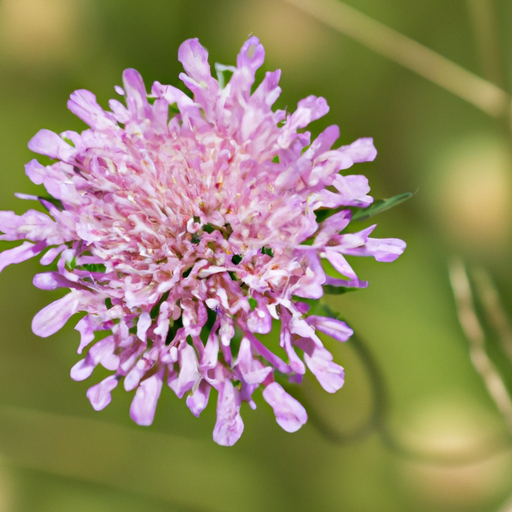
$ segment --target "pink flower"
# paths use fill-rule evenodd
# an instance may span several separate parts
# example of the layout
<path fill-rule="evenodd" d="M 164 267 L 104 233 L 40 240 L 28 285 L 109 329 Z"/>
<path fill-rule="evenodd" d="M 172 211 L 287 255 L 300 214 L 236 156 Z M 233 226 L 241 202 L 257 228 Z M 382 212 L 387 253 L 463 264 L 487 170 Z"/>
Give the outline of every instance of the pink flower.
<path fill-rule="evenodd" d="M 360 139 L 350 145 L 331 150 L 340 130 L 332 125 L 311 142 L 310 133 L 301 129 L 329 111 L 325 99 L 311 96 L 300 101 L 294 114 L 270 108 L 280 94 L 279 71 L 269 72 L 252 93 L 256 70 L 264 63 L 264 49 L 254 36 L 243 45 L 230 79 L 223 89 L 211 75 L 207 52 L 196 39 L 184 41 L 178 54 L 186 72 L 180 75 L 194 99 L 174 87 L 155 83 L 148 95 L 141 77 L 133 68 L 123 72 L 124 89 L 116 87 L 127 103 L 110 100 L 110 111 L 102 110 L 92 93 L 81 89 L 71 95 L 67 107 L 91 127 L 81 133 L 41 130 L 29 143 L 30 149 L 57 161 L 46 167 L 33 160 L 25 168 L 31 181 L 44 186 L 50 197 L 19 196 L 39 200 L 49 213 L 30 210 L 22 216 L 0 211 L 1 240 L 24 240 L 20 246 L 0 253 L 0 268 L 42 254 L 41 263 L 51 269 L 34 277 L 34 284 L 41 289 L 70 288 L 70 292 L 35 315 L 32 330 L 43 338 L 57 332 L 76 312 L 86 312 L 76 327 L 82 337 L 78 351 L 89 350 L 70 372 L 74 380 L 89 378 L 98 363 L 114 373 L 89 389 L 87 395 L 96 411 L 109 404 L 112 390 L 123 380 L 125 390 L 136 391 L 129 414 L 140 425 L 151 425 L 164 381 L 180 397 L 197 417 L 207 405 L 212 387 L 217 391 L 217 420 L 213 437 L 220 445 L 234 445 L 244 429 L 239 407 L 244 400 L 256 408 L 252 395 L 260 386 L 280 425 L 287 431 L 295 431 L 307 421 L 306 411 L 275 380 L 277 374 L 299 383 L 308 366 L 326 390 L 333 393 L 343 385 L 344 373 L 321 342 L 318 331 L 344 342 L 353 332 L 343 321 L 307 314 L 309 306 L 300 298 L 317 299 L 324 295 L 323 286 L 367 286 L 356 275 L 345 256 L 373 256 L 379 261 L 392 261 L 406 248 L 402 240 L 369 238 L 373 227 L 354 233 L 343 232 L 352 219 L 349 207 L 364 208 L 372 202 L 365 176 L 339 174 L 355 163 L 374 160 L 376 152 L 371 138 Z M 280 322 L 280 353 L 275 353 L 257 338 Z M 344 277 L 326 275 L 321 262 L 326 259 Z M 319 224 L 316 213 L 321 209 L 339 210 Z"/>

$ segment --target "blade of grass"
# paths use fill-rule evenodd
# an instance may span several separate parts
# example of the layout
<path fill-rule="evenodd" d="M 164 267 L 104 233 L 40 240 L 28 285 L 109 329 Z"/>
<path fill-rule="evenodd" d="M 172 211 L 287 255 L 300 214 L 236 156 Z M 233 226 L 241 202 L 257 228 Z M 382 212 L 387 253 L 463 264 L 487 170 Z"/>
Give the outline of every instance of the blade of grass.
<path fill-rule="evenodd" d="M 489 80 L 503 87 L 504 81 L 497 37 L 497 30 L 494 3 L 492 0 L 468 0 L 468 7 L 475 37 L 476 49 L 478 53 L 482 71 L 485 77 Z"/>
<path fill-rule="evenodd" d="M 374 201 L 371 205 L 364 209 L 360 209 L 354 213 L 351 220 L 354 221 L 362 221 L 374 216 L 385 211 L 394 207 L 404 202 L 410 198 L 415 194 L 411 192 L 406 192 L 387 199 L 378 199 Z"/>
<path fill-rule="evenodd" d="M 512 400 L 499 373 L 485 351 L 485 335 L 475 310 L 469 281 L 464 264 L 459 260 L 455 260 L 450 264 L 449 271 L 451 284 L 455 299 L 458 317 L 463 331 L 469 343 L 471 360 L 473 365 L 485 384 L 489 394 L 495 403 L 503 418 L 508 430 L 512 435 Z"/>
<path fill-rule="evenodd" d="M 506 502 L 504 504 L 498 511 L 499 512 L 512 512 L 512 495 L 508 497 Z"/>
<path fill-rule="evenodd" d="M 367 373 L 370 386 L 373 397 L 371 411 L 366 421 L 354 430 L 348 431 L 342 431 L 330 425 L 316 408 L 314 402 L 308 399 L 301 389 L 293 385 L 285 385 L 286 390 L 306 407 L 309 417 L 308 422 L 329 442 L 341 445 L 361 441 L 370 435 L 374 431 L 378 432 L 384 445 L 390 450 L 399 456 L 425 464 L 444 466 L 459 466 L 470 465 L 493 457 L 506 451 L 510 451 L 511 446 L 509 440 L 502 436 L 491 436 L 474 445 L 472 449 L 457 453 L 445 453 L 441 451 L 431 450 L 419 445 L 404 441 L 404 436 L 399 430 L 390 427 L 388 418 L 390 401 L 386 380 L 378 362 L 365 342 L 355 332 L 350 339 L 349 344 L 356 352 Z M 329 317 L 338 319 L 339 315 L 329 308 L 326 304 L 322 304 L 323 314 Z"/>
<path fill-rule="evenodd" d="M 284 0 L 377 53 L 401 65 L 451 92 L 460 98 L 470 103 L 492 117 L 500 117 L 508 114 L 510 99 L 507 93 L 494 84 L 476 75 L 425 46 L 366 15 L 338 0 Z"/>
<path fill-rule="evenodd" d="M 508 316 L 502 304 L 497 290 L 490 276 L 484 269 L 481 268 L 473 273 L 474 278 L 485 312 L 490 324 L 497 332 L 503 350 L 507 355 L 512 363 L 512 328 L 509 321 Z"/>

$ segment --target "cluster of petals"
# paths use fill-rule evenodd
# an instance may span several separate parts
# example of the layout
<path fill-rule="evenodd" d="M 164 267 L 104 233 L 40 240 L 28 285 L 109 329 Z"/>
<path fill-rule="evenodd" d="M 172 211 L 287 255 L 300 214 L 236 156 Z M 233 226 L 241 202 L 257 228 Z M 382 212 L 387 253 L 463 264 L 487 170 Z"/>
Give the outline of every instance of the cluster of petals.
<path fill-rule="evenodd" d="M 309 314 L 308 300 L 323 297 L 324 286 L 365 287 L 346 260 L 346 256 L 372 256 L 379 261 L 394 261 L 406 247 L 402 240 L 370 238 L 374 226 L 358 232 L 344 232 L 352 216 L 350 207 L 364 208 L 372 202 L 365 176 L 339 174 L 355 163 L 374 160 L 376 152 L 371 138 L 360 139 L 348 146 L 330 149 L 339 135 L 338 126 L 330 126 L 313 141 L 303 128 L 329 111 L 324 98 L 311 96 L 300 101 L 294 113 L 271 109 L 279 94 L 279 71 L 267 72 L 261 83 L 254 88 L 255 72 L 264 62 L 264 48 L 253 36 L 242 47 L 235 67 L 221 67 L 232 76 L 224 87 L 212 75 L 205 50 L 195 38 L 182 43 L 178 53 L 186 73 L 179 76 L 192 95 L 155 81 L 149 95 L 139 73 L 130 68 L 123 73 L 123 86 L 115 89 L 126 101 L 110 100 L 108 112 L 99 106 L 93 93 L 82 89 L 72 93 L 67 107 L 90 127 L 81 133 L 40 130 L 30 142 L 28 148 L 54 161 L 45 167 L 34 159 L 25 166 L 29 179 L 47 189 L 44 196 L 17 195 L 21 198 L 38 201 L 47 211 L 30 210 L 20 216 L 8 211 L 0 212 L 1 240 L 23 240 L 22 244 L 0 254 L 0 269 L 38 255 L 48 270 L 35 276 L 34 285 L 45 290 L 67 288 L 70 292 L 41 310 L 33 319 L 33 332 L 43 338 L 56 333 L 75 313 L 83 312 L 76 326 L 81 338 L 78 353 L 86 355 L 70 371 L 74 380 L 88 379 L 98 363 L 113 373 L 86 392 L 94 409 L 101 410 L 111 402 L 111 393 L 121 381 L 126 391 L 135 391 L 130 410 L 131 418 L 140 425 L 151 425 L 164 381 L 197 417 L 206 408 L 213 387 L 217 397 L 217 419 L 212 437 L 221 445 L 233 445 L 244 429 L 239 407 L 245 401 L 254 409 L 253 393 L 258 389 L 273 410 L 278 424 L 289 433 L 297 430 L 308 420 L 304 407 L 284 390 L 281 378 L 299 384 L 308 367 L 328 393 L 342 388 L 345 373 L 319 339 L 319 332 L 344 342 L 353 331 L 340 320 Z M 274 328 L 280 328 L 279 345 L 272 348 L 261 337 Z M 321 263 L 325 258 L 340 275 L 328 276 Z M 317 212 L 328 209 L 332 214 L 319 223 Z"/>

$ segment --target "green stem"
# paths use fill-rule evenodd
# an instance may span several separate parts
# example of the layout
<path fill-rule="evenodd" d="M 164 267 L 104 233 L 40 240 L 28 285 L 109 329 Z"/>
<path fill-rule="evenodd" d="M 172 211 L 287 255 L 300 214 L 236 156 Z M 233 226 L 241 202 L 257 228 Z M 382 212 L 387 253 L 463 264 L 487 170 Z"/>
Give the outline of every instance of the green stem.
<path fill-rule="evenodd" d="M 368 372 L 370 383 L 372 397 L 372 407 L 369 417 L 359 427 L 347 432 L 341 432 L 329 425 L 315 409 L 312 404 L 306 397 L 299 387 L 287 386 L 286 390 L 306 407 L 308 414 L 308 422 L 317 429 L 321 435 L 329 441 L 338 444 L 348 444 L 364 440 L 376 430 L 384 423 L 385 412 L 387 401 L 386 388 L 383 376 L 375 360 L 364 343 L 354 334 L 351 339 L 351 345 L 356 351 L 363 364 Z"/>
<path fill-rule="evenodd" d="M 287 391 L 304 405 L 308 413 L 308 420 L 326 440 L 335 444 L 344 445 L 363 440 L 374 432 L 378 432 L 385 446 L 391 451 L 401 456 L 418 462 L 438 465 L 455 466 L 470 464 L 487 459 L 512 448 L 509 440 L 502 438 L 489 438 L 483 442 L 469 453 L 452 454 L 448 455 L 408 446 L 400 440 L 400 435 L 392 430 L 388 425 L 387 417 L 389 408 L 389 395 L 385 379 L 377 361 L 372 354 L 370 350 L 360 337 L 355 334 L 350 338 L 350 344 L 356 351 L 367 372 L 373 397 L 371 413 L 368 418 L 360 427 L 348 432 L 341 432 L 330 426 L 312 404 L 297 387 L 287 386 Z M 328 307 L 323 306 L 329 316 L 334 316 Z"/>

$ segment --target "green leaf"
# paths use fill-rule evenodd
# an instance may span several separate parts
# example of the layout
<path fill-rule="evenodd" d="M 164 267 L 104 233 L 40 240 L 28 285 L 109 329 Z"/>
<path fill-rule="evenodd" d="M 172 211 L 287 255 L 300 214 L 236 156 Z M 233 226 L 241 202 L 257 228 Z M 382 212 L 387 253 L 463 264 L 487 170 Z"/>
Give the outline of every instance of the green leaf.
<path fill-rule="evenodd" d="M 167 291 L 162 295 L 160 299 L 152 308 L 150 312 L 150 316 L 153 320 L 154 319 L 158 316 L 162 303 L 166 301 L 171 291 Z"/>
<path fill-rule="evenodd" d="M 248 300 L 251 310 L 254 311 L 258 305 L 258 302 L 253 297 L 249 297 Z"/>
<path fill-rule="evenodd" d="M 270 256 L 272 259 L 274 255 L 274 254 L 271 248 L 263 247 L 262 246 L 261 251 L 262 254 Z"/>
<path fill-rule="evenodd" d="M 215 229 L 219 229 L 209 223 L 207 223 L 207 224 L 203 226 L 203 229 L 206 233 L 211 234 Z"/>
<path fill-rule="evenodd" d="M 348 323 L 344 317 L 343 317 L 337 312 L 333 310 L 326 304 L 319 304 L 319 309 L 323 310 L 322 311 L 322 315 L 325 316 L 342 321 L 348 324 Z"/>
<path fill-rule="evenodd" d="M 223 236 L 227 241 L 233 232 L 233 229 L 229 223 L 224 224 L 224 228 L 225 232 L 223 232 Z"/>
<path fill-rule="evenodd" d="M 72 140 L 68 138 L 63 136 L 64 137 L 61 137 L 66 143 L 73 147 L 75 147 L 75 145 Z"/>
<path fill-rule="evenodd" d="M 323 288 L 324 293 L 328 294 L 337 295 L 345 294 L 345 293 L 353 291 L 360 290 L 360 288 L 350 287 L 342 287 L 344 286 L 339 287 L 330 285 L 324 285 Z"/>
<path fill-rule="evenodd" d="M 167 346 L 171 344 L 175 337 L 177 332 L 183 325 L 182 321 L 182 317 L 181 316 L 176 320 L 171 319 L 169 323 L 170 325 L 166 339 L 165 343 Z"/>
<path fill-rule="evenodd" d="M 231 259 L 232 263 L 236 265 L 238 265 L 242 260 L 243 259 L 241 255 L 235 254 L 234 254 Z"/>
<path fill-rule="evenodd" d="M 355 212 L 352 217 L 351 221 L 362 221 L 374 216 L 395 206 L 407 200 L 415 194 L 415 192 L 406 192 L 387 199 L 380 199 L 376 200 L 369 206 L 365 209 L 360 209 Z"/>
<path fill-rule="evenodd" d="M 63 212 L 64 208 L 64 207 L 61 201 L 51 196 L 38 196 L 38 198 L 42 205 L 48 210 L 48 206 L 43 203 L 46 202 L 52 204 L 58 209 Z"/>
<path fill-rule="evenodd" d="M 316 220 L 319 224 L 329 217 L 330 216 L 334 214 L 337 210 L 330 208 L 321 208 L 319 209 L 314 211 L 315 217 L 316 215 Z"/>
<path fill-rule="evenodd" d="M 76 258 L 74 255 L 73 257 L 70 261 L 66 261 L 65 266 L 66 269 L 71 272 L 75 269 L 77 264 L 76 262 Z"/>
<path fill-rule="evenodd" d="M 103 264 L 83 264 L 82 267 L 86 270 L 97 273 L 105 273 L 106 269 L 105 265 Z"/>
<path fill-rule="evenodd" d="M 200 333 L 200 338 L 204 345 L 206 344 L 212 329 L 215 324 L 217 317 L 217 313 L 213 310 L 207 307 L 206 309 L 207 313 L 207 321 L 203 326 Z"/>

